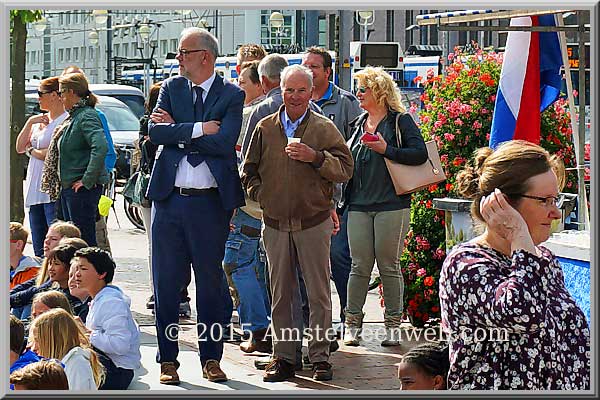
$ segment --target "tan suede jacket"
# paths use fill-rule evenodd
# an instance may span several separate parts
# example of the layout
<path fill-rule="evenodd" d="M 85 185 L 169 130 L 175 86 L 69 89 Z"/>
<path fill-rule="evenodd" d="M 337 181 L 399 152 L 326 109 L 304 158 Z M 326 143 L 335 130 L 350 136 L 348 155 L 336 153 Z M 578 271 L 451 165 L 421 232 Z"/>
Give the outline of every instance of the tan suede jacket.
<path fill-rule="evenodd" d="M 353 158 L 342 136 L 334 124 L 329 119 L 310 110 L 295 132 L 295 137 L 301 138 L 301 142 L 317 151 L 317 159 L 312 163 L 301 162 L 288 157 L 284 150 L 287 145 L 287 139 L 279 116 L 284 109 L 283 105 L 278 111 L 264 118 L 256 125 L 242 168 L 242 182 L 249 198 L 258 202 L 263 210 L 263 219 L 266 226 L 283 231 L 294 231 L 308 229 L 321 223 L 329 217 L 332 204 L 334 183 L 346 182 L 351 178 L 353 169 Z"/>

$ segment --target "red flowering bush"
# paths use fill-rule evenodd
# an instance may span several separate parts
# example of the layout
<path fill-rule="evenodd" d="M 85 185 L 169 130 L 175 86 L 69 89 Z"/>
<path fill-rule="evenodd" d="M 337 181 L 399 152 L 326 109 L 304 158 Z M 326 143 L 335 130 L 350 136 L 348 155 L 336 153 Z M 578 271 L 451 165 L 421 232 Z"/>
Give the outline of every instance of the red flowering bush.
<path fill-rule="evenodd" d="M 471 158 L 475 150 L 488 145 L 495 100 L 502 62 L 502 54 L 486 53 L 476 47 L 475 54 L 451 54 L 445 76 L 432 77 L 424 83 L 424 91 L 421 98 L 425 108 L 419 113 L 420 127 L 425 140 L 436 140 L 447 178 L 445 182 L 414 194 L 411 207 L 411 228 L 405 240 L 405 248 L 401 258 L 405 287 L 404 291 L 405 309 L 413 325 L 420 326 L 432 319 L 438 319 L 440 315 L 438 288 L 439 273 L 446 254 L 444 211 L 433 209 L 432 198 L 458 197 L 454 190 L 455 176 Z M 571 135 L 570 118 L 564 100 L 558 100 L 543 113 L 541 121 L 542 137 L 541 145 L 552 153 L 558 154 L 569 168 L 575 161 Z M 565 191 L 576 192 L 576 174 L 570 171 Z"/>

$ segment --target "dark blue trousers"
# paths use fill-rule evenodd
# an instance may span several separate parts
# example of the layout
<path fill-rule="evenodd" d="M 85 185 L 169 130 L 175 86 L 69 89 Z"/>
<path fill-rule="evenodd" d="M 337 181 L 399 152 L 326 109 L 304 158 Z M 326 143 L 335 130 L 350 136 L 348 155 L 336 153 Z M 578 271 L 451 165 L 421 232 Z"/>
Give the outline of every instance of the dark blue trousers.
<path fill-rule="evenodd" d="M 340 230 L 336 235 L 331 238 L 330 256 L 331 274 L 331 278 L 334 282 L 339 297 L 341 309 L 341 322 L 345 321 L 344 313 L 347 303 L 347 286 L 351 269 L 351 265 L 352 261 L 349 250 L 347 227 L 348 213 L 347 208 L 340 217 Z"/>
<path fill-rule="evenodd" d="M 157 362 L 175 362 L 179 351 L 176 333 L 179 318 L 178 314 L 181 291 L 190 280 L 191 272 L 190 263 L 194 271 L 198 330 L 199 352 L 202 365 L 208 360 L 221 360 L 223 351 L 223 330 L 230 320 L 232 309 L 232 303 L 222 265 L 232 212 L 223 208 L 218 192 L 213 190 L 198 196 L 183 196 L 174 192 L 166 200 L 154 202 L 155 213 L 152 225 L 152 265 L 155 299 L 155 311 L 158 342 Z"/>
<path fill-rule="evenodd" d="M 51 202 L 49 203 L 44 203 L 32 205 L 29 208 L 29 220 L 34 251 L 35 256 L 39 257 L 43 257 L 43 244 L 49 227 L 56 219 L 56 202 Z"/>
<path fill-rule="evenodd" d="M 95 224 L 96 226 L 96 216 L 98 212 L 98 204 L 103 190 L 101 185 L 97 185 L 89 190 L 82 186 L 76 193 L 72 188 L 62 189 L 60 197 L 62 210 L 62 215 L 65 221 L 71 221 L 81 230 L 81 238 L 90 246 L 97 246 Z"/>

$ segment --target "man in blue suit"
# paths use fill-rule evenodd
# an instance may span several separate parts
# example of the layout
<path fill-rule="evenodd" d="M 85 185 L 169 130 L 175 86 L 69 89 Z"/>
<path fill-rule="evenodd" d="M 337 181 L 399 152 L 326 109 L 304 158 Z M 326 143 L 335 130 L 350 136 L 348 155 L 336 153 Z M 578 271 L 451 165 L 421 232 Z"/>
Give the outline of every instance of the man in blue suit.
<path fill-rule="evenodd" d="M 225 277 L 221 265 L 233 210 L 245 204 L 237 168 L 235 147 L 241 127 L 244 93 L 239 87 L 226 81 L 215 73 L 215 62 L 218 55 L 218 41 L 211 33 L 199 28 L 187 28 L 181 34 L 177 56 L 181 75 L 166 80 L 162 85 L 156 107 L 150 117 L 149 130 L 150 140 L 158 146 L 147 195 L 153 201 L 154 213 L 152 228 L 152 264 L 155 298 L 155 309 L 158 344 L 157 362 L 161 364 L 160 382 L 166 384 L 179 384 L 177 329 L 180 291 L 190 278 L 190 263 L 195 272 L 199 351 L 204 377 L 213 382 L 227 381 L 227 377 L 219 365 L 223 351 L 223 326 L 231 315 L 232 305 Z"/>

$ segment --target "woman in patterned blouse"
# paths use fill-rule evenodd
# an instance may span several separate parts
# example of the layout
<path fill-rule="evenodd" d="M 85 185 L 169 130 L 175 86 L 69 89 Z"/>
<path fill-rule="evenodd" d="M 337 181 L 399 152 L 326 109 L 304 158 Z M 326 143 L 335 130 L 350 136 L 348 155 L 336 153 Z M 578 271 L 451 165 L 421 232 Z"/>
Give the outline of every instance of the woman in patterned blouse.
<path fill-rule="evenodd" d="M 564 167 L 559 159 L 538 146 L 524 141 L 512 141 L 501 145 L 494 153 L 490 148 L 479 149 L 475 155 L 473 166 L 467 166 L 457 177 L 458 192 L 474 201 L 470 213 L 485 228 L 481 235 L 454 248 L 445 260 L 440 277 L 440 296 L 443 326 L 450 339 L 450 368 L 447 387 L 456 390 L 481 389 L 496 390 L 517 389 L 552 390 L 581 390 L 590 388 L 590 332 L 586 318 L 565 287 L 561 267 L 555 256 L 540 244 L 549 238 L 552 221 L 561 218 L 559 192 L 564 180 Z"/>

